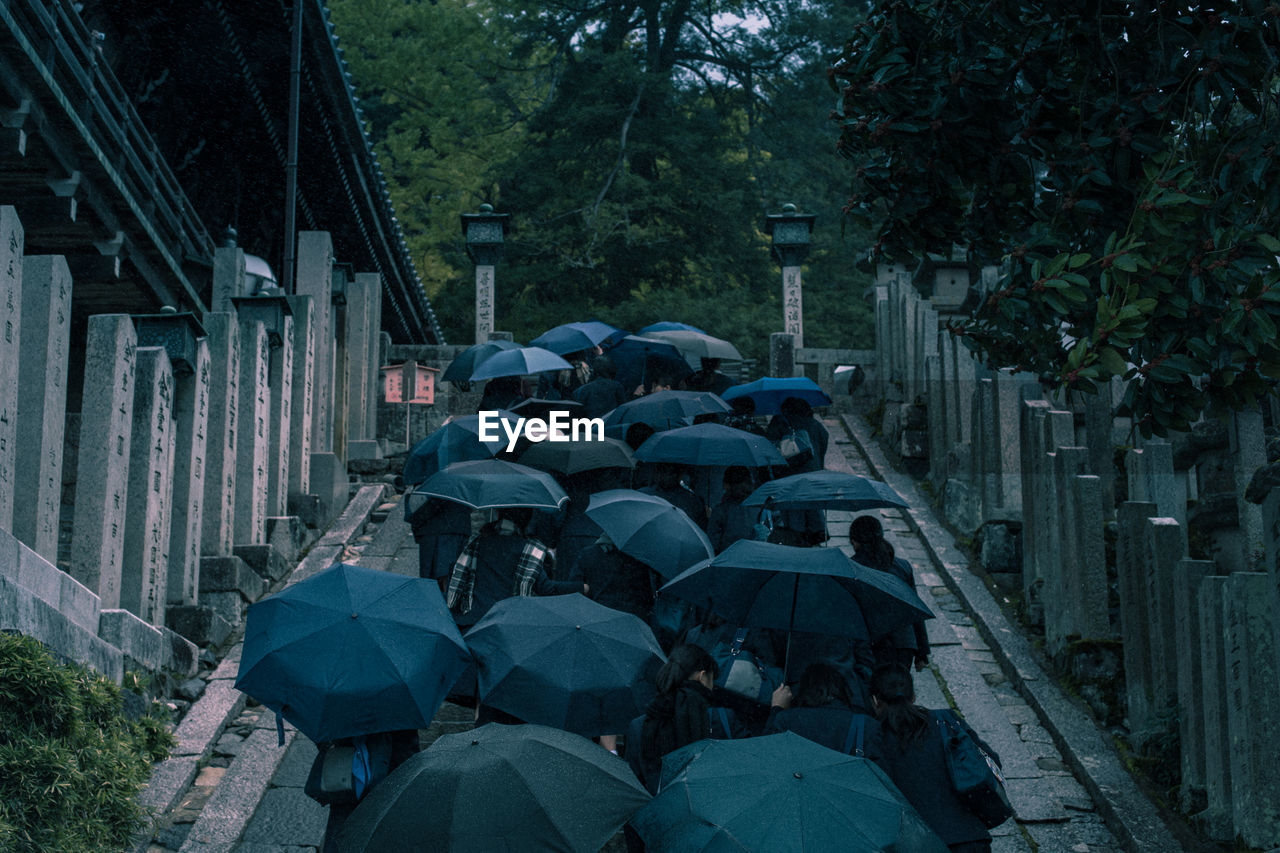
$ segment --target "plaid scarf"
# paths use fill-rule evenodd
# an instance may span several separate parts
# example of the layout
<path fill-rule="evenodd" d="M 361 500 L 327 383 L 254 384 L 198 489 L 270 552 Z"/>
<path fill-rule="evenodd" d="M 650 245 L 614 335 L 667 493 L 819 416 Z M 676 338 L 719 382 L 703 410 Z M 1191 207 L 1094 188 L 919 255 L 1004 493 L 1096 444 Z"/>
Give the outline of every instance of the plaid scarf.
<path fill-rule="evenodd" d="M 473 603 L 477 552 L 480 539 L 485 533 L 483 529 L 468 540 L 452 569 L 446 596 L 447 607 L 461 615 L 470 611 Z M 531 595 L 533 585 L 542 569 L 547 553 L 546 546 L 538 539 L 530 537 L 526 540 L 516 564 L 513 580 L 512 595 L 525 596 Z M 493 528 L 487 528 L 501 535 L 515 535 L 517 531 L 516 524 L 504 518 Z"/>

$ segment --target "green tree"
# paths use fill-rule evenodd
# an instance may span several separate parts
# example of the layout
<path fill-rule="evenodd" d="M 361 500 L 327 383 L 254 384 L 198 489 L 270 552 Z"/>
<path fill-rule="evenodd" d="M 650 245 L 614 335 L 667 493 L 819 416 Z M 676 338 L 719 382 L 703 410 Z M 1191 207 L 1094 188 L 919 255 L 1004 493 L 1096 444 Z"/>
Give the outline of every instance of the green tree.
<path fill-rule="evenodd" d="M 1112 375 L 1131 379 L 1122 412 L 1132 414 L 1143 435 L 1184 428 L 1211 402 L 1236 409 L 1269 392 L 1280 371 L 1278 272 L 1280 188 L 1276 154 L 1280 6 L 1266 0 L 1238 2 L 994 2 L 897 0 L 878 4 L 831 70 L 842 154 L 856 165 L 846 213 L 876 230 L 874 249 L 879 258 L 907 258 L 966 244 L 977 263 L 1002 263 L 1000 281 L 957 333 L 991 364 L 1031 370 L 1070 389 L 1089 389 Z"/>

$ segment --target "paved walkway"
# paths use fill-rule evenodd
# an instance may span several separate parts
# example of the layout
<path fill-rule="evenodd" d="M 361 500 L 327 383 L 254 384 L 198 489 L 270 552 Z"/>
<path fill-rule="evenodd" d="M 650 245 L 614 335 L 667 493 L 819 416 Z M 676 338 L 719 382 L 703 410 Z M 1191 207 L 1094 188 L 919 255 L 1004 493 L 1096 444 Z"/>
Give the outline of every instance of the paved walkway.
<path fill-rule="evenodd" d="M 932 667 L 916 676 L 919 701 L 928 707 L 956 707 L 979 734 L 1000 753 L 1018 818 L 995 830 L 995 853 L 1150 851 L 1177 851 L 1178 847 L 1115 760 L 1094 725 L 1041 674 L 1024 639 L 1008 624 L 930 509 L 910 480 L 891 471 L 865 426 L 856 417 L 825 422 L 833 435 L 826 466 L 885 479 L 913 504 L 911 511 L 878 511 L 897 553 L 915 565 L 919 592 L 938 617 L 928 623 L 933 652 Z M 139 853 L 299 853 L 316 850 L 322 837 L 327 811 L 303 795 L 302 786 L 316 750 L 306 738 L 288 730 L 285 748 L 278 747 L 273 715 L 242 703 L 221 709 L 225 726 L 212 736 L 191 784 L 167 801 L 155 801 L 162 814 L 159 832 L 135 846 Z M 343 555 L 346 560 L 411 576 L 416 574 L 417 552 L 396 498 L 385 499 L 378 493 L 357 496 L 348 512 L 299 566 L 291 580 L 313 573 Z M 442 733 L 470 727 L 470 711 L 446 704 L 424 737 L 424 745 Z M 238 661 L 238 646 L 211 675 L 206 695 L 225 696 Z M 847 513 L 831 512 L 828 517 L 834 544 L 847 550 Z"/>

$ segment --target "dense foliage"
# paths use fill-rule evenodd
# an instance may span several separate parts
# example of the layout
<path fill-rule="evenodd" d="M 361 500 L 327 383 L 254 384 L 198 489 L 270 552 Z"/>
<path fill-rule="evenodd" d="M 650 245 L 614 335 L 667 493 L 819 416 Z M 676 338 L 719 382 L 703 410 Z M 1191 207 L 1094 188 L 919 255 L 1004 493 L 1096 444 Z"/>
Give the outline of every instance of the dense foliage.
<path fill-rule="evenodd" d="M 59 664 L 36 639 L 0 632 L 0 851 L 28 852 L 122 850 L 143 816 L 136 797 L 150 775 L 151 764 L 166 757 L 173 743 L 161 709 L 133 721 L 122 713 L 122 695 L 119 686 L 81 667 Z"/>
<path fill-rule="evenodd" d="M 849 259 L 866 245 L 840 236 L 838 164 L 829 157 L 833 139 L 821 93 L 830 56 L 822 52 L 858 19 L 858 5 L 838 0 L 757 0 L 744 4 L 609 0 L 605 3 L 435 0 L 333 0 L 331 7 L 391 182 L 399 214 L 449 340 L 469 343 L 473 334 L 473 273 L 462 244 L 458 216 L 487 201 L 514 218 L 498 273 L 497 325 L 526 340 L 557 323 L 594 316 L 631 329 L 662 318 L 687 321 L 736 342 L 751 356 L 766 358 L 768 333 L 781 329 L 780 276 L 763 231 L 763 217 L 790 201 L 819 216 L 805 281 L 806 345 L 866 347 L 871 327 L 862 293 L 866 283 Z"/>
<path fill-rule="evenodd" d="M 976 264 L 1001 263 L 1001 278 L 968 322 L 954 330 L 993 364 L 1033 371 L 1068 388 L 1089 390 L 1113 375 L 1130 379 L 1125 407 L 1145 435 L 1183 428 L 1210 402 L 1237 409 L 1269 391 L 1280 374 L 1278 255 L 1280 251 L 1279 79 L 1280 7 L 1272 0 L 1235 2 L 947 0 L 882 2 L 858 27 L 831 73 L 841 134 L 838 151 L 854 164 L 853 187 L 845 211 L 875 231 L 876 257 L 902 259 L 965 245 Z"/>

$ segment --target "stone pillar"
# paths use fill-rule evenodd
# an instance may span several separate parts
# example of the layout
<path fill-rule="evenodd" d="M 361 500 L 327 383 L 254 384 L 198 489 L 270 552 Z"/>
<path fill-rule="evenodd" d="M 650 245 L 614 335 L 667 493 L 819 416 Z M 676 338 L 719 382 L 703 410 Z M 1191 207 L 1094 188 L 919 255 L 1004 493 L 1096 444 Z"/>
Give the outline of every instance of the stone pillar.
<path fill-rule="evenodd" d="M 475 268 L 475 343 L 480 344 L 488 341 L 490 333 L 494 331 L 495 267 L 491 264 L 477 264 Z"/>
<path fill-rule="evenodd" d="M 312 296 L 294 296 L 288 298 L 292 312 L 294 347 L 289 451 L 290 465 L 288 491 L 290 495 L 305 495 L 310 493 L 310 466 L 311 460 L 314 393 L 314 367 L 316 344 L 316 334 Z"/>
<path fill-rule="evenodd" d="M 1142 448 L 1129 451 L 1126 463 L 1129 499 L 1156 502 L 1162 516 L 1176 519 L 1180 525 L 1186 525 L 1185 484 L 1180 484 L 1173 467 L 1172 444 L 1161 439 L 1145 442 Z"/>
<path fill-rule="evenodd" d="M 1028 382 L 1028 374 L 1017 374 L 1005 368 L 993 374 L 993 415 L 995 422 L 995 433 L 998 438 L 995 459 L 998 465 L 999 489 L 999 506 L 1003 507 L 1005 518 L 1022 511 L 1021 471 L 1022 457 L 1020 422 L 1022 402 L 1029 397 L 1039 396 L 1039 385 L 1033 381 Z"/>
<path fill-rule="evenodd" d="M 364 438 L 376 442 L 378 438 L 378 408 L 381 379 L 380 367 L 384 363 L 381 357 L 383 334 L 381 330 L 383 291 L 383 285 L 380 276 L 375 276 L 375 288 L 370 303 L 369 326 L 369 345 L 366 411 L 365 421 L 366 431 Z"/>
<path fill-rule="evenodd" d="M 1043 600 L 1045 616 L 1046 639 L 1051 650 L 1060 649 L 1069 635 L 1080 632 L 1072 618 L 1075 611 L 1075 601 L 1083 592 L 1074 587 L 1081 562 L 1085 558 L 1081 551 L 1081 541 L 1078 535 L 1078 512 L 1074 483 L 1076 476 L 1086 473 L 1088 462 L 1087 448 L 1079 447 L 1058 447 L 1053 454 L 1053 475 L 1054 491 L 1058 497 L 1054 507 L 1059 533 L 1053 538 L 1054 551 L 1046 562 L 1046 569 Z"/>
<path fill-rule="evenodd" d="M 918 330 L 918 319 L 917 308 L 920 301 L 918 293 L 910 283 L 909 277 L 899 278 L 898 286 L 901 296 L 901 342 L 903 389 L 903 402 L 913 403 L 918 390 L 918 366 L 916 362 Z"/>
<path fill-rule="evenodd" d="M 877 283 L 873 292 L 873 307 L 876 335 L 875 345 L 876 349 L 876 375 L 875 379 L 880 397 L 886 396 L 888 387 L 891 383 L 891 334 L 888 289 L 886 285 Z"/>
<path fill-rule="evenodd" d="M 201 554 L 206 557 L 231 556 L 235 538 L 236 492 L 239 391 L 241 348 L 239 325 L 236 314 L 228 312 L 210 312 L 205 315 L 204 322 L 210 356 L 211 376 L 217 378 L 210 385 L 208 430 L 206 444 Z"/>
<path fill-rule="evenodd" d="M 1173 616 L 1173 576 L 1176 565 L 1186 556 L 1185 534 L 1182 527 L 1175 519 L 1159 517 L 1146 520 L 1147 565 L 1146 576 L 1146 600 L 1149 616 L 1149 621 L 1154 711 L 1160 715 L 1177 706 L 1177 660 L 1176 627 Z"/>
<path fill-rule="evenodd" d="M 1234 467 L 1238 516 L 1242 543 L 1242 565 L 1251 569 L 1261 569 L 1264 549 L 1264 538 L 1261 506 L 1245 499 L 1244 493 L 1255 471 L 1267 463 L 1266 450 L 1266 437 L 1264 433 L 1262 412 L 1255 406 L 1232 414 L 1229 430 L 1231 452 L 1235 459 Z"/>
<path fill-rule="evenodd" d="M 1113 424 L 1110 383 L 1101 387 L 1098 394 L 1082 394 L 1085 417 L 1085 444 L 1089 449 L 1090 471 L 1100 477 L 1104 505 L 1108 508 L 1115 506 L 1115 470 L 1112 428 Z"/>
<path fill-rule="evenodd" d="M 70 572 L 74 578 L 99 595 L 103 609 L 121 608 L 121 576 L 129 479 L 129 461 L 132 436 L 136 351 L 136 334 L 131 317 L 125 314 L 93 315 L 88 320 L 85 372 L 80 424 L 80 450 L 78 454 Z"/>
<path fill-rule="evenodd" d="M 13 526 L 16 484 L 16 460 L 18 441 L 19 366 L 21 358 L 20 320 L 23 306 L 22 277 L 24 233 L 14 206 L 0 206 L 0 531 L 11 531 Z"/>
<path fill-rule="evenodd" d="M 1280 667 L 1280 489 L 1273 488 L 1262 505 L 1264 545 L 1264 561 L 1270 581 L 1271 593 L 1271 612 L 1273 613 L 1274 645 L 1277 655 L 1277 666 Z"/>
<path fill-rule="evenodd" d="M 1212 575 L 1216 567 L 1212 561 L 1185 559 L 1176 564 L 1173 577 L 1173 605 L 1177 653 L 1177 686 L 1181 763 L 1181 799 L 1184 810 L 1205 790 L 1205 715 L 1201 639 L 1200 586 L 1205 577 Z"/>
<path fill-rule="evenodd" d="M 332 438 L 332 452 L 336 455 L 341 466 L 345 468 L 347 457 L 347 445 L 350 438 L 350 401 L 349 374 L 350 350 L 348 336 L 351 303 L 349 299 L 346 306 L 334 310 L 333 315 L 333 339 L 331 345 L 334 358 L 332 370 L 333 374 L 330 433 Z M 344 279 L 346 273 L 335 269 L 333 276 L 335 284 Z"/>
<path fill-rule="evenodd" d="M 21 358 L 16 360 L 18 371 L 16 474 L 15 482 L 23 484 L 23 496 L 13 504 L 13 534 L 52 564 L 57 564 L 59 521 L 61 498 L 72 281 L 63 256 L 33 256 L 25 259 L 23 269 Z"/>
<path fill-rule="evenodd" d="M 268 381 L 269 389 L 268 415 L 269 431 L 267 492 L 265 513 L 267 517 L 285 516 L 287 509 L 292 454 L 292 416 L 294 365 L 296 339 L 293 318 L 285 315 L 281 332 L 282 346 L 269 349 Z"/>
<path fill-rule="evenodd" d="M 373 324 L 373 304 L 381 299 L 381 280 L 379 274 L 359 273 L 348 287 L 347 309 L 345 319 L 348 403 L 348 442 L 349 458 L 377 456 L 376 443 L 371 451 L 367 444 L 373 441 L 374 427 L 368 419 L 370 398 L 376 396 L 377 389 L 371 373 L 371 362 L 378 333 Z"/>
<path fill-rule="evenodd" d="M 218 312 L 235 312 L 232 298 L 246 295 L 245 253 L 241 249 L 234 247 L 219 247 L 214 250 L 214 259 L 211 310 Z"/>
<path fill-rule="evenodd" d="M 795 348 L 803 348 L 802 277 L 800 265 L 787 265 L 782 268 L 784 331 L 792 336 Z"/>
<path fill-rule="evenodd" d="M 237 409 L 238 417 L 235 465 L 236 469 L 234 540 L 236 545 L 265 543 L 265 521 L 267 514 L 268 461 L 270 420 L 269 375 L 270 352 L 267 333 L 261 321 L 239 321 L 239 331 L 241 343 Z"/>
<path fill-rule="evenodd" d="M 1158 515 L 1158 509 L 1154 503 L 1127 500 L 1118 507 L 1116 556 L 1122 645 L 1124 662 L 1127 714 L 1130 729 L 1139 739 L 1150 727 L 1153 717 L 1154 696 L 1150 641 L 1150 628 L 1146 594 L 1146 549 L 1145 540 L 1147 519 Z"/>
<path fill-rule="evenodd" d="M 950 449 L 947 443 L 947 426 L 945 389 L 941 377 L 941 360 L 939 355 L 932 355 L 924 359 L 924 381 L 927 404 L 929 463 L 929 480 L 936 488 L 945 480 L 947 472 L 947 453 Z"/>
<path fill-rule="evenodd" d="M 1232 807 L 1231 742 L 1229 731 L 1228 686 L 1223 602 L 1227 583 L 1227 576 L 1208 576 L 1202 579 L 1198 594 L 1201 621 L 1200 632 L 1203 693 L 1202 698 L 1204 734 L 1204 761 L 1206 809 L 1197 815 L 1203 822 L 1207 835 L 1218 840 L 1234 839 Z"/>
<path fill-rule="evenodd" d="M 173 412 L 175 441 L 172 493 L 172 514 L 168 556 L 167 603 L 174 605 L 194 605 L 198 603 L 198 588 L 203 529 L 204 503 L 211 392 L 211 356 L 207 337 L 196 341 L 196 360 L 193 374 L 176 376 Z"/>
<path fill-rule="evenodd" d="M 1280 845 L 1280 730 L 1280 681 L 1277 677 L 1266 574 L 1239 571 L 1227 577 L 1222 600 L 1224 630 L 1232 807 L 1236 832 L 1249 847 L 1270 849 Z"/>
<path fill-rule="evenodd" d="M 328 232 L 302 232 L 298 233 L 298 254 L 295 291 L 298 296 L 310 296 L 312 300 L 312 320 L 315 331 L 314 356 L 311 452 L 328 452 L 333 448 L 332 425 L 332 394 L 334 375 L 332 367 L 334 355 L 331 309 L 332 268 L 334 260 L 331 240 Z"/>
<path fill-rule="evenodd" d="M 1078 633 L 1081 637 L 1098 639 L 1111 637 L 1109 591 L 1105 550 L 1103 493 L 1101 479 L 1095 475 L 1078 475 L 1072 478 L 1075 525 L 1075 560 L 1067 574 L 1070 592 L 1068 596 L 1071 633 Z"/>
<path fill-rule="evenodd" d="M 172 413 L 174 383 L 171 365 L 166 351 L 160 347 L 146 347 L 137 349 L 137 359 L 122 575 L 119 606 L 154 625 L 163 625 L 167 600 L 168 554 L 171 531 L 171 515 L 173 459 L 173 436 Z"/>
<path fill-rule="evenodd" d="M 770 376 L 789 377 L 795 375 L 795 352 L 794 339 L 789 333 L 770 333 Z"/>

